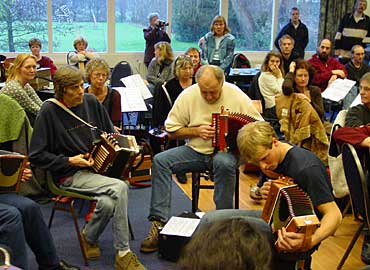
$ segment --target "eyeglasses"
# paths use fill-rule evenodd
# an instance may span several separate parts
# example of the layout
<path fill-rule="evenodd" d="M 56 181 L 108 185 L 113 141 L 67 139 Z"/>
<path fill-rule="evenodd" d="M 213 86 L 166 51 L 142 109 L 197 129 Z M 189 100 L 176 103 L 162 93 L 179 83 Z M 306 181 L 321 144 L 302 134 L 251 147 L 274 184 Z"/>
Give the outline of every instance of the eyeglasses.
<path fill-rule="evenodd" d="M 97 78 L 101 78 L 99 77 L 106 78 L 108 76 L 107 73 L 100 73 L 96 72 L 98 73 L 93 72 L 92 75 L 92 77 Z"/>

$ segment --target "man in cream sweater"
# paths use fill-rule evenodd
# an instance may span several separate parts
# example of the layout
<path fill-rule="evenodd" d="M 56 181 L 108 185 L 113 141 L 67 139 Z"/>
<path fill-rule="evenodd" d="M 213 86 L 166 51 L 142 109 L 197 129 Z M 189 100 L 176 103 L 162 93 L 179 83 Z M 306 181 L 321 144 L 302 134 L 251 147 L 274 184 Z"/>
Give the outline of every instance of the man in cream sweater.
<path fill-rule="evenodd" d="M 264 120 L 252 104 L 250 98 L 246 95 L 235 85 L 225 82 L 223 70 L 216 66 L 206 65 L 200 68 L 196 75 L 197 84 L 189 87 L 180 94 L 170 112 L 165 123 L 166 129 L 171 139 L 187 139 L 187 145 L 170 149 L 155 156 L 152 167 L 152 192 L 149 218 L 151 225 L 149 235 L 141 244 L 141 252 L 155 252 L 158 248 L 158 231 L 170 217 L 172 173 L 185 173 L 190 171 L 201 172 L 207 170 L 212 170 L 215 182 L 214 199 L 217 209 L 228 209 L 233 207 L 233 196 L 235 184 L 235 172 L 238 165 L 237 157 L 227 152 L 219 152 L 213 155 L 212 139 L 215 134 L 215 128 L 211 127 L 212 121 L 212 113 L 219 113 L 222 105 L 228 111 L 246 114 L 256 119 Z"/>

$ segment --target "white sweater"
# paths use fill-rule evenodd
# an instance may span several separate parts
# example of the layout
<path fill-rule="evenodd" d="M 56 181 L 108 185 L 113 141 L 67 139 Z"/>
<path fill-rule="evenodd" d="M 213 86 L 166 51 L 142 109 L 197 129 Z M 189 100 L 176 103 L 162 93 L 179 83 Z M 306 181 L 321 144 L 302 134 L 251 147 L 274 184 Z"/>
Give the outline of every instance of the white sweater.
<path fill-rule="evenodd" d="M 262 117 L 252 104 L 251 99 L 236 86 L 232 84 L 225 82 L 223 86 L 221 96 L 214 104 L 208 104 L 201 95 L 198 84 L 192 85 L 183 91 L 176 100 L 165 122 L 165 127 L 168 132 L 174 132 L 184 127 L 196 127 L 202 125 L 212 125 L 212 113 L 220 113 L 222 105 L 223 107 L 231 112 L 237 112 L 242 113 L 263 121 Z M 204 140 L 199 137 L 189 138 L 189 140 L 186 144 L 199 153 L 209 154 L 213 153 L 212 140 Z"/>
<path fill-rule="evenodd" d="M 258 80 L 259 87 L 261 93 L 264 98 L 265 104 L 265 108 L 267 109 L 271 108 L 275 106 L 275 96 L 278 94 L 282 93 L 282 85 L 284 81 L 284 78 L 278 78 L 274 76 L 271 72 L 262 72 Z"/>

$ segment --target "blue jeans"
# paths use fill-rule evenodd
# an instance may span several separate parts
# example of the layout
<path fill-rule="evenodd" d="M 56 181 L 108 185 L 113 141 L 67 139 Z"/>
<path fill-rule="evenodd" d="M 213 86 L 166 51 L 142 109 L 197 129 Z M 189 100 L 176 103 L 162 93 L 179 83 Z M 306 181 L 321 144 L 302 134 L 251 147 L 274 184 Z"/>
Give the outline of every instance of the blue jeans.
<path fill-rule="evenodd" d="M 253 226 L 259 229 L 261 233 L 265 235 L 271 244 L 273 252 L 273 270 L 301 270 L 297 266 L 297 262 L 304 259 L 304 269 L 307 270 L 312 269 L 310 268 L 311 262 L 311 254 L 316 248 L 309 251 L 305 253 L 279 253 L 275 251 L 274 244 L 274 239 L 273 234 L 271 228 L 261 217 L 262 212 L 255 210 L 218 210 L 216 211 L 212 211 L 205 214 L 200 223 L 199 227 L 206 226 L 213 222 L 220 220 L 236 218 L 242 218 L 246 220 Z"/>
<path fill-rule="evenodd" d="M 26 270 L 29 269 L 28 265 L 26 247 L 26 242 L 34 253 L 40 269 L 46 270 L 59 269 L 59 259 L 57 256 L 53 240 L 49 230 L 45 223 L 39 206 L 33 201 L 25 197 L 12 193 L 7 194 L 0 194 L 0 244 L 8 246 L 11 250 L 13 255 L 11 259 L 12 264 Z"/>
<path fill-rule="evenodd" d="M 65 189 L 92 196 L 98 201 L 90 222 L 85 226 L 86 238 L 89 243 L 96 243 L 99 237 L 109 222 L 109 221 L 112 216 L 113 236 L 113 244 L 115 249 L 124 251 L 129 249 L 129 233 L 127 213 L 128 197 L 128 188 L 125 182 L 121 180 L 104 176 L 85 170 L 81 170 L 76 173 L 65 181 L 61 187 Z"/>
<path fill-rule="evenodd" d="M 151 203 L 149 219 L 158 218 L 163 221 L 167 221 L 170 216 L 172 177 L 172 173 L 201 172 L 212 169 L 215 183 L 214 196 L 214 201 L 216 205 L 216 209 L 228 209 L 233 208 L 233 197 L 235 185 L 237 159 L 231 153 L 220 152 L 213 156 L 199 153 L 187 146 L 182 146 L 173 148 L 155 155 L 152 166 L 152 188 Z"/>

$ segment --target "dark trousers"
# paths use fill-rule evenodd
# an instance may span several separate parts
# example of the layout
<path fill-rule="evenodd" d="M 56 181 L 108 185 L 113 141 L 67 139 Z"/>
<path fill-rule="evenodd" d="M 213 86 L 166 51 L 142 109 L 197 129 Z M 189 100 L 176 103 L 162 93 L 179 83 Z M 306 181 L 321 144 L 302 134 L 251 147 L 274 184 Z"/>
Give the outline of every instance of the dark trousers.
<path fill-rule="evenodd" d="M 36 203 L 28 198 L 12 193 L 5 194 L 0 194 L 0 244 L 9 247 L 13 255 L 11 259 L 12 264 L 25 270 L 29 269 L 27 260 L 26 243 L 27 243 L 35 255 L 40 270 L 53 270 L 59 268 L 59 258 L 57 257 L 55 248 L 52 237 L 48 228 L 44 221 L 40 208 Z"/>

